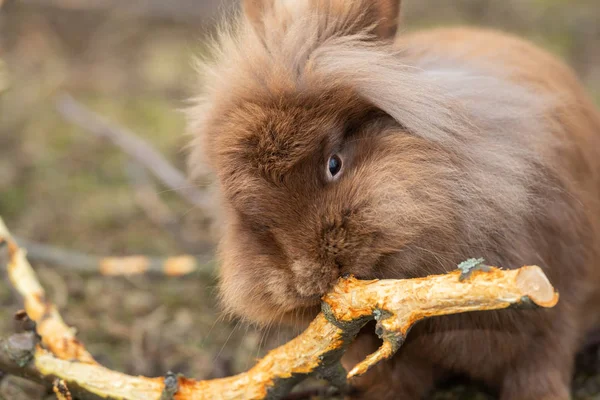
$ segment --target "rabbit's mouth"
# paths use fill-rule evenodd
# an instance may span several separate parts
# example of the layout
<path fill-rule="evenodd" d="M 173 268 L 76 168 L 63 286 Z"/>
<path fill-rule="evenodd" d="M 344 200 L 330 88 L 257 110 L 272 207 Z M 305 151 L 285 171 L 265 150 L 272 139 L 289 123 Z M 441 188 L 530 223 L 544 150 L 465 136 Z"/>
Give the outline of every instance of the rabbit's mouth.
<path fill-rule="evenodd" d="M 323 296 L 329 291 L 340 275 L 339 267 L 335 266 L 324 265 L 306 260 L 298 260 L 293 262 L 292 267 L 292 271 L 294 279 L 293 286 L 303 303 L 307 303 L 318 304 Z"/>

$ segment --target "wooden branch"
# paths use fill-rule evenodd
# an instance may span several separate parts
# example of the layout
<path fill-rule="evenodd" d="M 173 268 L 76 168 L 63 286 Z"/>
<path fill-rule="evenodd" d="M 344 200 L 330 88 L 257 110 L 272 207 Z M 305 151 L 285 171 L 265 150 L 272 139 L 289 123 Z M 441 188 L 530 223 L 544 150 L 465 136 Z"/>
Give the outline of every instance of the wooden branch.
<path fill-rule="evenodd" d="M 62 267 L 79 273 L 92 274 L 100 274 L 108 276 L 119 276 L 143 274 L 152 274 L 172 276 L 182 276 L 197 273 L 207 276 L 212 276 L 214 269 L 212 263 L 212 257 L 184 255 L 164 258 L 156 258 L 143 255 L 136 255 L 119 257 L 95 256 L 38 243 L 22 238 L 13 238 L 19 245 L 27 250 L 27 256 L 34 262 L 42 262 Z M 7 228 L 0 224 L 0 235 Z"/>
<path fill-rule="evenodd" d="M 22 297 L 24 303 L 25 311 L 30 319 L 36 323 L 36 330 L 42 339 L 42 345 L 59 358 L 75 360 L 82 363 L 96 364 L 95 360 L 75 337 L 73 331 L 64 322 L 55 305 L 46 300 L 45 293 L 25 255 L 25 251 L 19 247 L 12 239 L 4 223 L 0 217 L 0 244 L 8 247 L 8 257 L 7 270 L 8 276 L 13 286 Z"/>
<path fill-rule="evenodd" d="M 558 301 L 558 295 L 540 268 L 536 266 L 528 266 L 515 270 L 503 270 L 486 266 L 486 270 L 474 270 L 466 279 L 460 270 L 443 275 L 405 280 L 360 281 L 352 278 L 341 281 L 324 299 L 326 313 L 331 316 L 336 323 L 351 323 L 361 318 L 373 315 L 377 323 L 377 332 L 383 341 L 381 348 L 350 371 L 349 378 L 362 374 L 379 361 L 390 357 L 399 349 L 410 329 L 416 322 L 425 318 L 471 311 L 504 309 L 513 306 L 532 304 L 541 307 L 553 307 Z"/>
<path fill-rule="evenodd" d="M 211 203 L 209 196 L 191 183 L 182 172 L 177 169 L 149 144 L 129 130 L 117 126 L 90 110 L 70 96 L 65 94 L 57 98 L 57 110 L 66 120 L 99 137 L 107 139 L 136 161 L 154 174 L 164 185 L 178 194 L 191 204 L 205 211 L 210 215 Z"/>
<path fill-rule="evenodd" d="M 4 240 L 8 242 L 11 258 L 8 271 L 12 281 L 28 303 L 42 341 L 31 353 L 29 363 L 24 364 L 22 376 L 33 371 L 46 380 L 60 380 L 82 399 L 158 400 L 267 399 L 280 399 L 296 384 L 309 375 L 315 375 L 326 379 L 343 391 L 347 386 L 347 379 L 362 374 L 379 361 L 393 355 L 401 345 L 411 326 L 421 319 L 450 314 L 479 310 L 495 310 L 518 306 L 552 307 L 558 302 L 558 295 L 540 268 L 536 266 L 528 266 L 513 270 L 503 270 L 486 266 L 475 260 L 448 274 L 408 280 L 378 280 L 366 281 L 342 277 L 332 291 L 323 298 L 323 309 L 304 332 L 291 341 L 270 352 L 249 371 L 232 377 L 205 381 L 195 381 L 169 374 L 164 378 L 133 377 L 106 369 L 93 361 L 80 343 L 75 340 L 56 312 L 40 314 L 36 299 L 44 294 L 22 252 L 4 233 Z M 346 374 L 339 361 L 345 349 L 364 325 L 371 319 L 377 320 L 377 332 L 384 342 L 381 348 Z M 54 320 L 59 329 L 41 329 L 46 319 Z M 61 338 L 68 346 L 56 346 L 57 338 Z M 0 352 L 0 370 L 6 361 Z M 43 303 L 43 310 L 53 309 L 49 303 Z M 21 344 L 20 360 L 25 359 Z M 9 371 L 16 373 L 13 364 Z"/>

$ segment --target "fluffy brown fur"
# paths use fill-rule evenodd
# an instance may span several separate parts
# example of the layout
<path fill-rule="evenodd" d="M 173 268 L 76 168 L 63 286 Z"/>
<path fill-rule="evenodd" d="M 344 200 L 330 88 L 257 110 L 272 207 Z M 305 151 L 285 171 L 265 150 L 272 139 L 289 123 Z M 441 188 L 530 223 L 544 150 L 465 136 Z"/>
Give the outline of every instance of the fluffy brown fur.
<path fill-rule="evenodd" d="M 191 164 L 194 169 L 206 161 L 215 173 L 222 204 L 221 293 L 225 309 L 250 321 L 265 324 L 276 322 L 297 323 L 310 319 L 318 309 L 320 297 L 342 273 L 351 273 L 361 278 L 408 278 L 449 271 L 465 258 L 484 257 L 488 263 L 510 268 L 528 264 L 541 265 L 562 295 L 558 307 L 548 310 L 472 313 L 438 318 L 416 325 L 398 355 L 358 381 L 359 396 L 370 399 L 420 399 L 446 372 L 464 373 L 498 389 L 502 400 L 568 400 L 574 354 L 586 332 L 596 324 L 600 305 L 600 117 L 569 69 L 545 52 L 517 38 L 491 31 L 460 28 L 433 30 L 394 38 L 400 1 L 388 0 L 249 0 L 244 2 L 244 13 L 219 35 L 211 61 L 199 63 L 206 87 L 190 112 L 193 134 Z M 364 333 L 346 356 L 347 367 L 376 347 L 374 334 Z M 328 179 L 327 168 L 330 155 L 338 153 L 344 163 L 337 179 Z"/>

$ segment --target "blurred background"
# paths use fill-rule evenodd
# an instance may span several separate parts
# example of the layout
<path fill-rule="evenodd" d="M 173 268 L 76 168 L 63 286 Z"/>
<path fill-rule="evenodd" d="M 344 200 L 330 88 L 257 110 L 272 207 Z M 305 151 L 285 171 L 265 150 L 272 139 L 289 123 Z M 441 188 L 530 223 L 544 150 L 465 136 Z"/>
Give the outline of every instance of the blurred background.
<path fill-rule="evenodd" d="M 210 35 L 219 16 L 237 8 L 237 0 L 0 0 L 0 215 L 18 238 L 92 256 L 121 256 L 142 254 L 158 258 L 192 253 L 210 261 L 212 250 L 211 209 L 201 210 L 158 181 L 109 140 L 98 137 L 89 110 L 112 122 L 112 130 L 132 132 L 158 150 L 174 167 L 185 172 L 185 121 L 181 110 L 196 91 L 193 57 L 204 53 L 206 35 Z M 274 329 L 267 333 L 222 317 L 216 304 L 214 279 L 210 273 L 195 273 L 181 278 L 154 276 L 109 277 L 76 268 L 78 259 L 67 253 L 65 263 L 32 261 L 43 285 L 93 355 L 106 366 L 132 374 L 161 375 L 170 370 L 200 379 L 229 375 L 249 368 L 261 354 L 296 333 Z M 566 60 L 583 80 L 591 96 L 600 104 L 600 0 L 403 0 L 404 30 L 463 23 L 499 28 L 525 36 Z M 575 391 L 577 399 L 600 398 L 597 351 L 592 349 L 580 358 Z M 0 280 L 0 337 L 14 330 L 12 314 L 21 307 L 18 298 L 4 279 Z M 0 376 L 0 399 L 44 399 L 45 391 L 14 378 Z M 435 399 L 493 399 L 470 385 L 453 386 L 437 393 Z M 207 261 L 201 266 L 208 270 L 213 266 Z M 202 196 L 202 186 L 192 194 Z"/>

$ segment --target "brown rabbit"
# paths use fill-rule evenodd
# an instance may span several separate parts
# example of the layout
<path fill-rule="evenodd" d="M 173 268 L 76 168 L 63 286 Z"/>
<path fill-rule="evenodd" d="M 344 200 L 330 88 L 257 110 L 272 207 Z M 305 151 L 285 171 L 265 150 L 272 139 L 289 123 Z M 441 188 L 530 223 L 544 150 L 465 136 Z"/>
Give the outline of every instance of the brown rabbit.
<path fill-rule="evenodd" d="M 222 204 L 221 295 L 227 311 L 256 323 L 304 323 L 318 312 L 320 298 L 341 274 L 350 273 L 360 278 L 411 278 L 453 270 L 460 261 L 481 256 L 490 264 L 512 269 L 527 264 L 541 265 L 561 294 L 559 305 L 551 310 L 513 310 L 465 314 L 436 318 L 417 324 L 396 356 L 356 381 L 359 397 L 370 399 L 421 399 L 446 373 L 463 373 L 498 390 L 502 400 L 568 400 L 575 351 L 600 314 L 600 117 L 569 68 L 545 52 L 522 40 L 493 31 L 459 28 L 434 30 L 395 37 L 400 0 L 245 0 L 242 15 L 219 35 L 212 61 L 201 63 L 206 88 L 191 112 L 193 134 L 192 168 L 206 161 L 215 173 Z M 378 346 L 373 332 L 364 332 L 345 358 L 348 367 Z"/>

